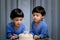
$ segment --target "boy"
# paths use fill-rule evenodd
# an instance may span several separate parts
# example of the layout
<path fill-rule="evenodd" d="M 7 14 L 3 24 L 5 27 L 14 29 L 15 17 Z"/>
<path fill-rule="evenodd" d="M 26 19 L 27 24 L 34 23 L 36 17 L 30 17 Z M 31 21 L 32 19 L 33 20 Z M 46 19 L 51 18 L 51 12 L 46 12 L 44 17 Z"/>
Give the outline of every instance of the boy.
<path fill-rule="evenodd" d="M 38 6 L 34 8 L 32 12 L 33 18 L 32 27 L 31 25 L 30 33 L 34 36 L 32 37 L 36 40 L 41 38 L 45 38 L 49 37 L 48 32 L 48 27 L 46 23 L 43 19 L 46 14 L 46 13 L 43 7 L 42 6 Z"/>
<path fill-rule="evenodd" d="M 17 9 L 12 10 L 11 15 L 10 13 L 10 17 L 12 21 L 12 22 L 7 25 L 6 30 L 6 37 L 11 40 L 19 37 L 17 36 L 25 31 L 25 27 L 22 22 L 23 18 L 24 18 L 24 14 L 21 9 L 15 8 Z"/>

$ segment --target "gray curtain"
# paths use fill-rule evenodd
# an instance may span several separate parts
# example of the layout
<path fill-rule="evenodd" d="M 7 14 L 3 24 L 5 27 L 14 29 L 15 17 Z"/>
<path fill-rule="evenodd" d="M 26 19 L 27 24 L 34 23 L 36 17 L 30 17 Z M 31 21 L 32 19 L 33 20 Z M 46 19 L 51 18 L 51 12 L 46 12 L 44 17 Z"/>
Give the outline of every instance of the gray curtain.
<path fill-rule="evenodd" d="M 3 40 L 1 39 L 5 38 L 6 35 L 5 34 L 6 32 L 5 31 L 6 25 L 10 22 L 11 22 L 10 18 L 10 14 L 11 10 L 18 7 L 19 8 L 23 10 L 25 16 L 23 22 L 25 24 L 26 28 L 26 30 L 29 30 L 32 19 L 32 15 L 31 12 L 32 14 L 32 10 L 35 6 L 39 6 L 40 5 L 44 7 L 46 11 L 47 14 L 46 15 L 45 19 L 48 25 L 49 30 L 50 34 L 50 37 L 54 40 L 60 40 L 59 36 L 60 38 L 60 30 L 59 32 L 60 26 L 59 28 L 60 24 L 60 17 L 59 19 L 60 13 L 59 15 L 60 11 L 60 3 L 59 5 L 60 0 L 0 0 L 0 40 Z"/>

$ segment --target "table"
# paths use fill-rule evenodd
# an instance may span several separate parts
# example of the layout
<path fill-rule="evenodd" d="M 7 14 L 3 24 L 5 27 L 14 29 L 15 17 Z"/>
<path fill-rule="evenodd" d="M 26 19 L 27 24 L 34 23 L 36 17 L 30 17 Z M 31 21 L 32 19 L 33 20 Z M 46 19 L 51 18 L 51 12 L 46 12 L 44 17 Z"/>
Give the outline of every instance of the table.
<path fill-rule="evenodd" d="M 50 38 L 45 38 L 43 39 L 36 39 L 39 40 L 53 40 Z M 16 40 L 18 40 L 17 38 Z"/>
<path fill-rule="evenodd" d="M 36 39 L 39 40 L 53 40 L 50 38 L 45 38 L 43 39 Z"/>

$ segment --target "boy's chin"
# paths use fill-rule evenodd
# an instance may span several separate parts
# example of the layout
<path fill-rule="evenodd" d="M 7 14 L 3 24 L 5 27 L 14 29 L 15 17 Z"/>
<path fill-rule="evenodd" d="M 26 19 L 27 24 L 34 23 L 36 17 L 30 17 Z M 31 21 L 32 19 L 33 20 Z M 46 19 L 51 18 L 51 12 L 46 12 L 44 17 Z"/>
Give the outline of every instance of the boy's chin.
<path fill-rule="evenodd" d="M 35 21 L 37 23 L 41 21 Z"/>
<path fill-rule="evenodd" d="M 37 23 L 39 21 L 34 21 Z"/>
<path fill-rule="evenodd" d="M 16 25 L 18 27 L 21 25 Z"/>

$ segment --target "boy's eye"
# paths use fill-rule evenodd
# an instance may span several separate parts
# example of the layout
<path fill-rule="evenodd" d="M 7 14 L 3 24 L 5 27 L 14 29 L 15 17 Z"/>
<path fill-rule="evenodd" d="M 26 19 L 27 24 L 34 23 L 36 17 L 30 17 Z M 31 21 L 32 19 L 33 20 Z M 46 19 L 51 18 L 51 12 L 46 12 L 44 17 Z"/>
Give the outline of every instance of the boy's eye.
<path fill-rule="evenodd" d="M 22 18 L 14 18 L 14 21 L 22 21 L 24 19 Z"/>
<path fill-rule="evenodd" d="M 22 21 L 22 19 L 17 20 L 19 19 L 15 20 L 16 21 Z"/>
<path fill-rule="evenodd" d="M 35 16 L 34 14 L 33 16 Z"/>
<path fill-rule="evenodd" d="M 14 21 L 19 21 L 17 19 Z"/>
<path fill-rule="evenodd" d="M 38 17 L 40 15 L 35 15 Z"/>
<path fill-rule="evenodd" d="M 22 21 L 22 19 L 19 20 Z"/>

